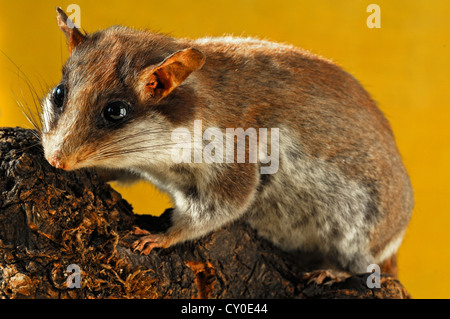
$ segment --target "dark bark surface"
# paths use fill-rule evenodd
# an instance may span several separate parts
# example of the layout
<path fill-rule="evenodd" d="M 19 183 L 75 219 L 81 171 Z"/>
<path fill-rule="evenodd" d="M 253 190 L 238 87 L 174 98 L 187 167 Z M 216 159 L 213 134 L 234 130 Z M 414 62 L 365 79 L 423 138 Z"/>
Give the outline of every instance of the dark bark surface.
<path fill-rule="evenodd" d="M 284 253 L 258 237 L 252 229 L 242 222 L 237 222 L 227 226 L 202 239 L 165 249 L 154 249 L 147 257 L 131 250 L 130 245 L 137 237 L 131 234 L 133 224 L 154 231 L 163 231 L 169 222 L 170 208 L 160 217 L 134 215 L 131 206 L 107 184 L 98 179 L 95 172 L 87 170 L 68 172 L 58 170 L 50 166 L 43 157 L 42 149 L 31 131 L 18 128 L 0 128 L 0 298 L 406 298 L 410 296 L 397 279 L 386 275 L 381 276 L 381 289 L 369 289 L 366 284 L 368 274 L 350 276 L 330 271 L 314 271 L 315 261 L 313 256 Z M 68 288 L 66 281 L 69 274 L 67 269 L 70 264 L 76 264 L 81 271 L 80 278 L 81 288 Z"/>

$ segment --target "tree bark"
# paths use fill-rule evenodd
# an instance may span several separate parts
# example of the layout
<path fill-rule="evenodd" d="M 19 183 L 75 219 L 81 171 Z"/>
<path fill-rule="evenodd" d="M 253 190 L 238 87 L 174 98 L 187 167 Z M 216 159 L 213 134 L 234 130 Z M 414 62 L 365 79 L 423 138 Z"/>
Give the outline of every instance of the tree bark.
<path fill-rule="evenodd" d="M 131 233 L 133 225 L 153 231 L 163 231 L 169 224 L 170 208 L 160 218 L 147 215 L 134 215 L 131 207 L 114 189 L 100 180 L 94 171 L 86 170 L 67 172 L 51 167 L 44 158 L 42 148 L 32 131 L 19 128 L 0 128 L 0 298 L 408 298 L 409 294 L 396 278 L 381 274 L 381 288 L 368 288 L 366 282 L 369 274 L 349 275 L 329 270 L 313 270 L 318 265 L 315 256 L 298 253 L 289 254 L 281 251 L 256 235 L 248 225 L 239 221 L 222 228 L 201 239 L 165 249 L 155 249 L 146 257 L 130 249 L 131 244 L 137 237 Z M 79 276 L 68 271 L 69 265 L 76 265 L 80 271 Z M 74 286 L 79 277 L 80 288 L 68 288 Z"/>

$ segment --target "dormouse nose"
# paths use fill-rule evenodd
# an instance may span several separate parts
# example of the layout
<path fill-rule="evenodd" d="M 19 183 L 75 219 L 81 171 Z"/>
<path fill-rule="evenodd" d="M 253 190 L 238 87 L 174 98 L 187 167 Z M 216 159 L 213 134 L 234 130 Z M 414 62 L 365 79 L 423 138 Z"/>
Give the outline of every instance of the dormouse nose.
<path fill-rule="evenodd" d="M 60 169 L 68 169 L 68 166 L 66 162 L 62 159 L 62 155 L 60 151 L 56 151 L 55 153 L 48 158 L 48 162 L 53 166 Z"/>

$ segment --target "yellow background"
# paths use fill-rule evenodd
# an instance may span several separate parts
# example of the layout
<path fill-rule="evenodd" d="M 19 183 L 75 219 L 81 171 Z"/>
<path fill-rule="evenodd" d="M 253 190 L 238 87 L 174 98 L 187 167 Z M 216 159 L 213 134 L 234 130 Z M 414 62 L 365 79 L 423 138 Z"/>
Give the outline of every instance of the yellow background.
<path fill-rule="evenodd" d="M 295 44 L 334 60 L 361 81 L 377 101 L 391 123 L 415 190 L 416 204 L 412 220 L 399 255 L 400 279 L 415 298 L 450 298 L 450 277 L 447 273 L 450 265 L 450 193 L 448 183 L 450 179 L 450 128 L 450 65 L 450 4 L 448 0 L 370 1 L 330 0 L 298 1 L 249 0 L 123 1 L 12 1 L 0 0 L 0 49 L 24 71 L 40 93 L 40 84 L 51 86 L 59 82 L 61 63 L 68 57 L 65 40 L 55 23 L 55 6 L 59 5 L 65 10 L 70 3 L 77 3 L 81 9 L 81 25 L 88 32 L 118 24 L 161 31 L 179 37 L 219 36 L 225 33 L 258 37 Z M 29 126 L 15 103 L 13 91 L 20 96 L 20 86 L 26 91 L 26 83 L 18 80 L 16 67 L 0 53 L 0 126 Z M 158 193 L 150 186 L 142 184 L 130 189 L 121 190 L 125 198 L 132 202 L 138 213 L 158 214 L 171 204 L 166 196 Z M 370 29 L 365 25 L 368 14 L 365 9 L 371 2 L 381 6 L 381 29 Z M 31 95 L 25 94 L 26 101 L 32 102 Z"/>

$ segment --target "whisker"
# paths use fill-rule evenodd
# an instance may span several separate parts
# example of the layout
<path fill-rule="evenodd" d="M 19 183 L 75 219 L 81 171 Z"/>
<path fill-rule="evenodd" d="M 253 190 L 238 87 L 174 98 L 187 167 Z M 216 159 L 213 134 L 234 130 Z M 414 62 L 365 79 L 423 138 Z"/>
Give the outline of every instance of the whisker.
<path fill-rule="evenodd" d="M 159 130 L 149 129 L 143 131 L 132 134 L 129 134 L 113 140 L 100 146 L 101 147 L 96 150 L 99 151 L 103 151 L 107 149 L 112 146 L 116 145 L 120 143 L 140 136 L 141 135 L 153 134 L 162 133 L 168 132 L 170 130 Z M 128 146 L 142 143 L 146 141 L 145 139 L 144 141 L 142 139 L 138 140 L 137 140 L 132 143 L 127 145 Z"/>
<path fill-rule="evenodd" d="M 39 140 L 36 142 L 31 144 L 26 147 L 20 149 L 20 151 L 24 152 L 30 149 L 35 147 L 39 147 L 39 152 L 43 153 L 43 149 L 40 140 Z M 3 153 L 5 154 L 0 154 L 0 158 L 4 158 L 9 154 L 7 153 Z M 35 130 L 30 130 L 30 132 L 38 138 L 40 137 L 34 134 L 36 134 Z"/>
<path fill-rule="evenodd" d="M 36 73 L 39 77 L 38 81 L 41 91 L 42 96 L 45 96 L 48 92 L 50 88 L 50 86 L 40 73 Z M 44 86 L 42 84 L 42 81 L 45 85 L 45 89 Z"/>
<path fill-rule="evenodd" d="M 31 111 L 28 105 L 25 100 L 22 103 L 15 93 L 12 87 L 11 86 L 11 90 L 14 97 L 15 101 L 22 113 L 27 119 L 34 129 L 38 130 L 39 128 L 35 119 L 31 112 Z"/>
<path fill-rule="evenodd" d="M 40 106 L 40 99 L 38 94 L 36 90 L 29 79 L 27 78 L 29 77 L 25 77 L 26 83 L 30 92 L 32 96 L 35 109 L 37 115 L 39 115 L 41 113 Z M 40 121 L 40 117 L 38 117 L 39 124 L 41 127 L 42 123 Z"/>
<path fill-rule="evenodd" d="M 11 90 L 15 98 L 16 103 L 19 107 L 24 115 L 30 123 L 34 128 L 36 130 L 40 132 L 41 130 L 40 128 L 42 124 L 39 114 L 40 114 L 40 109 L 39 96 L 30 79 L 12 59 L 4 52 L 0 50 L 3 54 L 17 70 L 17 76 L 19 87 L 19 89 L 22 99 L 18 98 L 11 86 Z M 30 93 L 34 104 L 34 108 L 36 112 L 34 115 L 30 106 L 27 102 L 26 98 L 21 85 L 20 86 L 21 80 L 25 82 Z M 37 119 L 35 118 L 37 114 Z"/>
<path fill-rule="evenodd" d="M 161 144 L 146 146 L 131 148 L 125 148 L 117 147 L 114 149 L 109 150 L 100 152 L 97 150 L 89 154 L 91 156 L 84 156 L 83 160 L 89 159 L 93 160 L 100 159 L 108 159 L 116 157 L 127 154 L 131 154 L 140 153 L 144 151 L 160 150 L 163 147 L 178 145 L 181 143 L 165 143 Z"/>
<path fill-rule="evenodd" d="M 22 149 L 21 150 L 21 151 L 25 151 L 32 148 L 40 146 L 41 146 L 43 145 L 39 142 L 35 142 L 37 143 L 32 144 L 29 146 Z"/>

